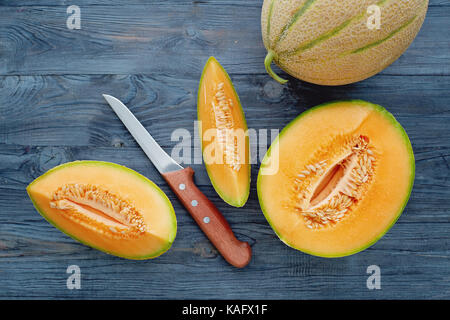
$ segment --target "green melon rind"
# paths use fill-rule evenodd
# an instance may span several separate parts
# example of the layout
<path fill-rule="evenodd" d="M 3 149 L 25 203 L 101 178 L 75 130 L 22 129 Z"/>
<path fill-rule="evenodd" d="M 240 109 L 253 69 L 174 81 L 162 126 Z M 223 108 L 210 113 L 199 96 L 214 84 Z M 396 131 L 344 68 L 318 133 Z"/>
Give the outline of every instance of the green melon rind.
<path fill-rule="evenodd" d="M 235 207 L 243 207 L 247 201 L 250 193 L 251 171 L 249 169 L 247 188 L 245 193 L 241 199 L 235 199 L 227 197 L 218 185 L 214 181 L 211 174 L 210 170 L 205 162 L 205 167 L 210 180 L 213 187 L 220 198 L 228 204 Z M 231 80 L 228 74 L 221 64 L 212 56 L 207 60 L 207 61 L 203 69 L 199 83 L 197 103 L 197 117 L 200 121 L 200 112 L 199 108 L 200 102 L 200 97 L 199 97 L 201 86 L 203 82 L 205 73 L 209 64 L 213 61 L 217 63 L 225 74 L 227 80 L 230 84 L 237 99 L 238 104 L 245 127 L 244 129 L 248 129 L 246 120 L 245 116 L 239 97 Z M 203 157 L 202 132 L 199 121 L 199 132 L 202 154 Z M 248 155 L 249 162 L 251 163 L 250 159 L 250 155 Z M 246 138 L 248 143 L 248 135 Z"/>
<path fill-rule="evenodd" d="M 73 239 L 85 245 L 105 253 L 123 258 L 135 260 L 143 260 L 156 258 L 169 250 L 176 237 L 177 229 L 177 222 L 174 209 L 166 194 L 153 182 L 144 176 L 133 170 L 124 166 L 110 162 L 100 161 L 83 160 L 81 161 L 75 161 L 59 165 L 51 169 L 31 182 L 26 188 L 28 195 L 36 209 L 45 220 L 59 230 Z M 152 188 L 158 191 L 158 192 L 165 201 L 170 209 L 173 223 L 173 231 L 170 237 L 167 241 L 167 246 L 158 251 L 148 255 L 138 256 L 128 256 L 115 253 L 101 248 L 84 241 L 83 241 L 67 232 L 54 223 L 37 204 L 30 193 L 29 188 L 38 181 L 58 170 L 77 165 L 92 165 L 99 166 L 97 165 L 110 166 L 125 171 L 128 173 L 133 175 L 147 183 Z"/>
<path fill-rule="evenodd" d="M 275 0 L 272 0 L 269 5 L 267 22 L 267 26 L 266 31 L 268 47 L 270 48 L 271 46 L 270 34 L 271 30 L 271 20 L 273 12 L 273 8 Z"/>
<path fill-rule="evenodd" d="M 364 250 L 376 243 L 381 238 L 390 230 L 399 218 L 404 210 L 410 197 L 413 187 L 415 175 L 415 158 L 410 140 L 406 132 L 399 122 L 395 118 L 395 117 L 382 106 L 361 100 L 348 100 L 346 101 L 333 101 L 316 106 L 302 113 L 288 124 L 280 133 L 269 148 L 261 164 L 257 180 L 257 192 L 260 205 L 262 211 L 269 224 L 281 241 L 290 247 L 308 254 L 315 256 L 327 258 L 337 258 L 352 255 Z M 262 179 L 261 170 L 270 157 L 272 145 L 279 142 L 280 138 L 288 132 L 289 128 L 306 115 L 320 108 L 333 107 L 340 103 L 353 103 L 359 105 L 363 105 L 372 109 L 380 113 L 388 119 L 394 127 L 398 130 L 404 141 L 408 151 L 410 160 L 411 174 L 408 192 L 399 211 L 387 228 L 374 239 L 361 247 L 347 253 L 331 255 L 325 255 L 298 248 L 288 242 L 276 229 L 271 221 L 268 213 L 266 209 L 260 192 L 261 188 L 260 184 Z"/>
<path fill-rule="evenodd" d="M 281 40 L 287 36 L 287 34 L 290 30 L 299 20 L 308 9 L 313 5 L 316 0 L 306 0 L 297 10 L 293 12 L 292 16 L 286 25 L 282 28 L 281 32 L 277 37 L 275 40 L 274 46 L 276 46 Z M 270 37 L 270 33 L 268 36 Z"/>
<path fill-rule="evenodd" d="M 362 11 L 361 13 L 346 20 L 338 26 L 329 31 L 324 33 L 304 44 L 299 45 L 298 47 L 292 50 L 282 53 L 286 53 L 289 55 L 293 55 L 297 54 L 302 51 L 310 49 L 318 44 L 331 38 L 336 35 L 337 35 L 349 25 L 354 22 L 364 18 L 366 12 Z M 388 0 L 382 0 L 375 4 L 380 7 L 385 4 Z"/>

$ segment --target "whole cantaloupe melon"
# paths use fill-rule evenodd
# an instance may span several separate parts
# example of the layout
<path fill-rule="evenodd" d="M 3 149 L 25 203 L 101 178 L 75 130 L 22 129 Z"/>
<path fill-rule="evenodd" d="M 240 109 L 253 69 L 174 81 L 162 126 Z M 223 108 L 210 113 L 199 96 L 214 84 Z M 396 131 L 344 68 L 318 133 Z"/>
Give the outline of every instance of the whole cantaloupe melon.
<path fill-rule="evenodd" d="M 399 58 L 412 42 L 420 29 L 425 17 L 428 6 L 428 0 L 271 0 L 265 0 L 262 9 L 261 23 L 263 40 L 268 53 L 265 60 L 266 69 L 273 78 L 281 83 L 287 82 L 272 72 L 270 65 L 273 61 L 285 71 L 298 79 L 321 85 L 341 85 L 356 82 L 377 74 Z"/>

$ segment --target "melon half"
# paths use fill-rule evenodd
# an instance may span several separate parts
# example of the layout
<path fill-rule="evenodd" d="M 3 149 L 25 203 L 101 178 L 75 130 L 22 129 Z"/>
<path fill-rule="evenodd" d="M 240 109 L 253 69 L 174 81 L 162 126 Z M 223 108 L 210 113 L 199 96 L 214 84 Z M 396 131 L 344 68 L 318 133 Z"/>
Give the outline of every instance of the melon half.
<path fill-rule="evenodd" d="M 356 253 L 370 246 L 383 236 L 400 216 L 409 198 L 413 184 L 415 169 L 414 157 L 411 144 L 405 131 L 392 115 L 380 106 L 358 100 L 327 103 L 306 111 L 286 126 L 272 144 L 264 159 L 259 172 L 257 184 L 258 195 L 262 211 L 275 232 L 281 240 L 291 247 L 310 254 L 325 257 L 340 257 Z"/>
<path fill-rule="evenodd" d="M 340 85 L 360 81 L 376 74 L 398 59 L 414 40 L 422 25 L 428 8 L 428 0 L 269 0 L 265 0 L 262 8 L 261 23 L 264 44 L 268 52 L 265 62 L 266 68 L 270 75 L 281 83 L 286 82 L 274 73 L 270 66 L 273 61 L 285 71 L 298 79 L 321 85 Z"/>

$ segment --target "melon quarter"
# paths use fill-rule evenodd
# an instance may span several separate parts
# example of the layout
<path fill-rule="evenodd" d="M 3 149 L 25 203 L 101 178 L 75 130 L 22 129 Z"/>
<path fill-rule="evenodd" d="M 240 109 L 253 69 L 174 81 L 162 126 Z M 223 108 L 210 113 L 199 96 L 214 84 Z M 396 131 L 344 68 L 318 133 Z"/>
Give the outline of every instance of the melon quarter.
<path fill-rule="evenodd" d="M 114 163 L 98 161 L 74 161 L 55 167 L 33 181 L 27 188 L 28 194 L 38 212 L 51 224 L 74 239 L 89 246 L 107 253 L 124 258 L 140 260 L 154 258 L 165 252 L 171 247 L 176 235 L 177 225 L 175 213 L 171 203 L 162 190 L 147 178 L 128 168 Z"/>
<path fill-rule="evenodd" d="M 273 72 L 270 65 L 273 61 L 286 72 L 299 79 L 321 85 L 341 85 L 360 81 L 378 73 L 398 59 L 414 40 L 422 25 L 428 8 L 428 0 L 269 0 L 265 0 L 262 9 L 261 23 L 264 45 L 268 51 L 265 61 L 266 70 L 273 78 L 281 83 L 287 82 Z M 380 28 L 369 28 L 368 23 L 372 21 L 378 11 L 380 14 Z M 375 4 L 379 11 L 373 9 Z"/>
<path fill-rule="evenodd" d="M 395 222 L 402 212 L 409 198 L 413 184 L 415 168 L 413 151 L 406 132 L 391 114 L 382 107 L 360 100 L 329 103 L 313 108 L 305 112 L 283 129 L 268 151 L 262 163 L 257 183 L 258 196 L 263 213 L 279 238 L 289 246 L 310 254 L 325 257 L 341 257 L 361 251 L 376 242 Z M 269 165 L 279 170 L 265 170 Z"/>

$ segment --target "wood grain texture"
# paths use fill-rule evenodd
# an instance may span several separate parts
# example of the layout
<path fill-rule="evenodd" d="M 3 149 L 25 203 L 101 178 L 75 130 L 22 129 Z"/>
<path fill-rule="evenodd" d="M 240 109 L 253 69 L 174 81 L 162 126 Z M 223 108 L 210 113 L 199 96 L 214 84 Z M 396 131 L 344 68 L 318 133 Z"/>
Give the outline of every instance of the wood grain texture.
<path fill-rule="evenodd" d="M 450 42 L 444 31 L 450 28 L 450 0 L 432 0 L 425 24 L 412 46 L 397 62 L 377 76 L 356 84 L 339 87 L 322 87 L 291 79 L 287 86 L 280 86 L 265 74 L 263 64 L 264 50 L 259 31 L 260 0 L 232 1 L 204 1 L 84 0 L 76 1 L 82 11 L 82 29 L 70 31 L 65 26 L 67 2 L 43 0 L 0 1 L 0 299 L 39 298 L 95 299 L 116 298 L 291 299 L 450 299 Z M 280 129 L 302 112 L 315 105 L 332 100 L 363 99 L 385 106 L 404 126 L 412 142 L 416 158 L 416 179 L 411 199 L 396 225 L 374 246 L 353 256 L 336 259 L 326 259 L 310 256 L 289 248 L 278 240 L 261 213 L 257 199 L 255 182 L 259 164 L 253 166 L 250 198 L 244 208 L 234 208 L 225 204 L 214 191 L 202 164 L 192 164 L 197 185 L 217 206 L 229 222 L 238 239 L 251 243 L 254 258 L 244 270 L 230 267 L 218 254 L 102 98 L 101 93 L 113 94 L 126 103 L 160 144 L 170 151 L 178 142 L 170 140 L 173 129 L 184 128 L 194 135 L 197 87 L 202 68 L 209 55 L 215 55 L 229 72 L 243 104 L 249 129 Z M 174 205 L 178 221 L 178 234 L 171 250 L 157 259 L 149 261 L 129 261 L 104 254 L 75 242 L 44 221 L 34 209 L 26 194 L 25 186 L 47 170 L 61 163 L 82 159 L 105 160 L 125 165 L 140 172 L 158 184 L 167 194 Z M 82 290 L 66 289 L 66 267 L 72 264 L 80 265 L 82 273 Z M 366 268 L 373 264 L 379 265 L 382 273 L 382 290 L 368 290 Z M 199 154 L 198 146 L 191 145 L 190 154 Z"/>
<path fill-rule="evenodd" d="M 133 5 L 108 5 L 104 2 L 94 5 L 94 0 L 81 7 L 81 30 L 69 30 L 66 26 L 66 5 L 54 6 L 43 5 L 21 6 L 3 6 L 0 21 L 0 49 L 3 53 L 0 62 L 0 73 L 13 75 L 34 74 L 125 74 L 133 73 L 164 74 L 176 77 L 192 75 L 193 71 L 202 69 L 206 55 L 217 56 L 230 74 L 246 74 L 265 73 L 263 62 L 266 54 L 261 40 L 260 25 L 260 13 L 261 1 L 248 1 L 176 1 L 138 2 Z M 427 19 L 434 23 L 426 23 L 408 52 L 408 61 L 403 57 L 382 73 L 396 75 L 450 75 L 450 65 L 443 63 L 450 48 L 448 41 L 433 41 L 450 19 L 450 6 L 447 1 L 436 2 L 430 6 Z"/>

